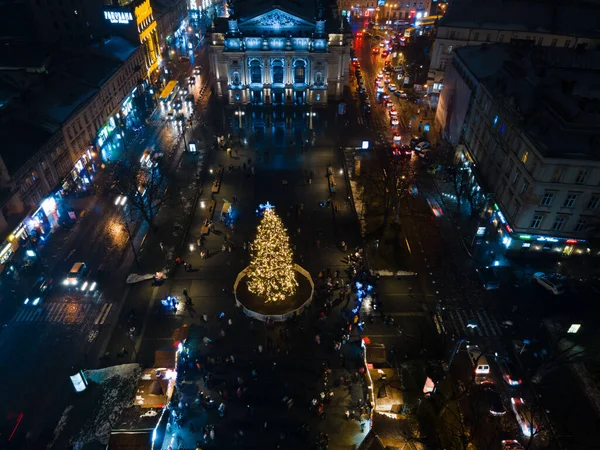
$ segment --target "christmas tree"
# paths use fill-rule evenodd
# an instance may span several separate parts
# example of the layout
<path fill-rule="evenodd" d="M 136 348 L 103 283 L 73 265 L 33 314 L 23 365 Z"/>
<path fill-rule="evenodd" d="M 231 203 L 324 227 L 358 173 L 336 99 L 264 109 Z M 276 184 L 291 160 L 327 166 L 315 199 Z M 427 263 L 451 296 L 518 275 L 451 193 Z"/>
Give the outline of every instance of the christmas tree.
<path fill-rule="evenodd" d="M 289 238 L 281 220 L 274 211 L 272 206 L 268 204 L 263 208 L 264 213 L 261 222 L 258 227 L 255 239 L 251 246 L 251 260 L 248 272 L 248 291 L 265 298 L 267 302 L 281 301 L 294 293 L 298 285 L 295 275 L 292 252 L 290 247 Z"/>

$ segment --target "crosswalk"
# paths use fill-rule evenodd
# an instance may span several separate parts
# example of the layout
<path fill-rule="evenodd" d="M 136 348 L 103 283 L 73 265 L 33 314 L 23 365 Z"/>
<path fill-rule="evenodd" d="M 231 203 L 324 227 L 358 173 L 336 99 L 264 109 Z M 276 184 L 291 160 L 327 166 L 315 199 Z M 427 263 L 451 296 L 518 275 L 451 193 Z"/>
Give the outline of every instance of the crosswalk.
<path fill-rule="evenodd" d="M 450 334 L 459 337 L 465 336 L 482 337 L 489 337 L 493 338 L 502 336 L 502 331 L 500 326 L 494 317 L 489 314 L 485 309 L 471 309 L 459 308 L 447 309 L 438 309 L 434 317 L 434 321 L 439 334 Z"/>
<path fill-rule="evenodd" d="M 112 304 L 105 303 L 100 310 L 100 314 L 98 314 L 98 305 L 90 303 L 60 302 L 46 304 L 38 307 L 23 307 L 12 319 L 12 323 L 34 323 L 77 324 L 88 322 L 104 322 L 111 310 Z"/>

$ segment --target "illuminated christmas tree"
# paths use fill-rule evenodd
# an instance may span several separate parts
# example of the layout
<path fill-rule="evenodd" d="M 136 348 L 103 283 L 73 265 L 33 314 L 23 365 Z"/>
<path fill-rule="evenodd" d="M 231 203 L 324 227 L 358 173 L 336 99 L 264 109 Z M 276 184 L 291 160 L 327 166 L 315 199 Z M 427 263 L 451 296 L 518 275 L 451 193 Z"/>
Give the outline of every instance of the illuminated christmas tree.
<path fill-rule="evenodd" d="M 272 302 L 281 301 L 295 292 L 298 285 L 295 275 L 292 252 L 290 247 L 289 238 L 281 220 L 274 211 L 272 206 L 267 203 L 262 209 L 264 213 L 254 241 L 251 246 L 251 261 L 247 275 L 249 279 L 248 284 L 249 291 L 264 298 L 266 302 Z"/>

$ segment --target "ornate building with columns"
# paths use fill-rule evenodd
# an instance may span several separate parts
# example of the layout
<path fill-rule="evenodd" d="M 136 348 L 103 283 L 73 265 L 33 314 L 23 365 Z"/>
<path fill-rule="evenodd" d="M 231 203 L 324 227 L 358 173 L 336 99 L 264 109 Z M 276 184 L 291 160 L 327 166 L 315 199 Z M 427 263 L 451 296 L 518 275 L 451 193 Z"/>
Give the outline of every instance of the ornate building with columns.
<path fill-rule="evenodd" d="M 338 16 L 336 8 L 328 8 L 308 2 L 281 1 L 279 5 L 250 2 L 244 1 L 244 9 L 239 11 L 230 2 L 229 7 L 230 18 L 216 19 L 208 37 L 210 46 L 209 57 L 211 74 L 214 78 L 216 95 L 231 104 L 277 105 L 288 104 L 302 105 L 306 104 L 317 105 L 340 99 L 349 80 L 350 51 L 352 38 L 347 21 Z"/>

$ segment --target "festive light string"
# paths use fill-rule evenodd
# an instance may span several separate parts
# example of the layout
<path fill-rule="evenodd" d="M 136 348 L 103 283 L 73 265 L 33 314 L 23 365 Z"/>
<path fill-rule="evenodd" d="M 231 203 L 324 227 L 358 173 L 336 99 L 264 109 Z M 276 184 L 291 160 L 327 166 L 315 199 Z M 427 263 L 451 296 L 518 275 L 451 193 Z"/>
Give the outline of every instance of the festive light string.
<path fill-rule="evenodd" d="M 263 217 L 258 227 L 255 239 L 251 246 L 251 259 L 248 274 L 248 291 L 265 298 L 265 302 L 275 302 L 284 300 L 288 296 L 294 294 L 298 285 L 294 269 L 293 258 L 288 236 L 281 220 L 272 208 L 265 208 Z"/>

